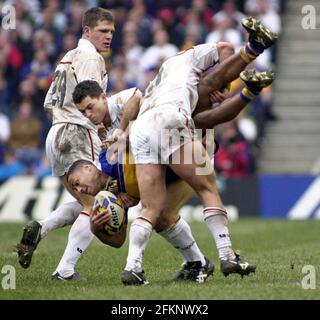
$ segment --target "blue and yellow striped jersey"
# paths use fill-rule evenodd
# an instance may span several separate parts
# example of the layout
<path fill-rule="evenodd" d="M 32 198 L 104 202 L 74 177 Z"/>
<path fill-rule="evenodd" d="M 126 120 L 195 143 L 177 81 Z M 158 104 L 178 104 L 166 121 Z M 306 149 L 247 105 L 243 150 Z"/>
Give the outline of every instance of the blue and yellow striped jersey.
<path fill-rule="evenodd" d="M 129 160 L 130 154 L 127 152 L 121 155 L 120 162 L 114 163 L 113 164 L 109 163 L 106 154 L 106 150 L 101 150 L 99 156 L 99 161 L 101 166 L 101 170 L 107 175 L 117 180 L 119 192 L 124 192 L 133 197 L 139 199 L 140 197 L 137 179 L 136 176 L 136 167 L 133 163 L 133 157 Z"/>

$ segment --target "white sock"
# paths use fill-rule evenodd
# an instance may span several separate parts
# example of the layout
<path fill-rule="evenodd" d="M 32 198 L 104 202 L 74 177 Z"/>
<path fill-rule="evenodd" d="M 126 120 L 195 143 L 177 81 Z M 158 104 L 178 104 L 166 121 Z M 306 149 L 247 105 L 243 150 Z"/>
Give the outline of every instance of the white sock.
<path fill-rule="evenodd" d="M 71 276 L 74 272 L 75 266 L 82 254 L 93 240 L 94 236 L 90 228 L 90 217 L 86 214 L 81 213 L 74 223 L 70 230 L 68 239 L 68 243 L 64 253 L 59 264 L 54 273 L 57 272 L 63 277 L 67 277 Z"/>
<path fill-rule="evenodd" d="M 192 234 L 191 229 L 188 223 L 181 217 L 178 222 L 172 227 L 167 230 L 158 233 L 163 237 L 175 247 L 182 255 L 187 262 L 197 261 L 201 261 L 203 267 L 205 264 L 205 260 L 204 256 L 201 252 Z"/>
<path fill-rule="evenodd" d="M 209 229 L 213 236 L 215 240 L 217 249 L 218 249 L 219 255 L 220 260 L 227 260 L 234 259 L 235 257 L 230 238 L 227 224 L 228 224 L 227 214 L 225 210 L 215 207 L 207 207 L 209 208 L 204 208 L 203 212 L 204 216 L 204 219 L 207 224 Z"/>
<path fill-rule="evenodd" d="M 64 203 L 43 220 L 38 222 L 42 225 L 41 232 L 41 239 L 45 237 L 49 232 L 58 228 L 61 228 L 67 225 L 72 225 L 79 215 L 82 209 L 82 205 L 77 201 L 72 202 Z"/>
<path fill-rule="evenodd" d="M 129 250 L 125 270 L 133 270 L 137 272 L 142 272 L 142 261 L 145 249 L 152 232 L 152 224 L 148 221 L 141 217 L 137 217 L 130 227 L 129 242 Z"/>

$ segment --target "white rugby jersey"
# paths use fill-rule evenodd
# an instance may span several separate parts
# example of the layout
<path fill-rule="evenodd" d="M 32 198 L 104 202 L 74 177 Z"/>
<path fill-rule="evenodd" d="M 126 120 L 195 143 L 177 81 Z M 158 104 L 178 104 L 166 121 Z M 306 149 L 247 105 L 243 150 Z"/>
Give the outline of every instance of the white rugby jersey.
<path fill-rule="evenodd" d="M 134 88 L 127 89 L 119 92 L 109 97 L 107 97 L 107 103 L 110 116 L 111 120 L 111 122 L 110 126 L 106 128 L 107 132 L 107 134 L 106 139 L 111 138 L 112 135 L 114 131 L 118 128 L 119 128 L 120 123 L 123 113 L 123 109 L 126 104 L 129 100 L 135 93 L 137 89 L 138 88 L 132 87 Z"/>
<path fill-rule="evenodd" d="M 77 47 L 66 54 L 57 66 L 53 78 L 53 80 L 45 99 L 44 107 L 47 111 L 51 110 L 53 115 L 53 124 L 62 123 L 71 123 L 80 125 L 88 129 L 92 129 L 96 130 L 96 126 L 92 122 L 79 112 L 72 100 L 72 94 L 76 85 L 80 82 L 86 80 L 93 80 L 97 81 L 105 93 L 108 80 L 104 59 L 97 51 L 93 44 L 88 40 L 84 39 L 80 39 Z"/>
<path fill-rule="evenodd" d="M 176 55 L 166 60 L 162 65 L 157 75 L 154 80 L 150 82 L 145 92 L 145 95 L 142 100 L 139 115 L 143 113 L 147 110 L 161 106 L 180 105 L 187 113 L 191 115 L 195 108 L 198 100 L 198 95 L 197 86 L 199 82 L 199 78 L 203 71 L 204 71 L 218 62 L 219 58 L 216 44 L 202 44 L 181 52 Z"/>

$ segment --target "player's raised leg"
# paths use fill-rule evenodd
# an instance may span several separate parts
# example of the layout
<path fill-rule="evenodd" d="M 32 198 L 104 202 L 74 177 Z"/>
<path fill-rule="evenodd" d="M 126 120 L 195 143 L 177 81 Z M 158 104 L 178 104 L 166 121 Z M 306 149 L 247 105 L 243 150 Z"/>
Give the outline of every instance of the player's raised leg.
<path fill-rule="evenodd" d="M 240 51 L 241 52 L 232 55 L 226 59 L 213 71 L 202 78 L 200 87 L 199 85 L 199 100 L 195 114 L 204 110 L 205 106 L 210 105 L 209 94 L 215 90 L 220 90 L 238 77 L 240 73 L 266 49 L 273 45 L 277 41 L 278 35 L 272 32 L 262 25 L 260 21 L 252 18 L 246 18 L 240 21 L 249 34 L 249 39 L 247 43 Z"/>
<path fill-rule="evenodd" d="M 264 88 L 270 85 L 275 79 L 275 75 L 273 71 L 259 72 L 253 69 L 241 72 L 240 77 L 244 82 L 246 86 L 240 93 L 222 102 L 218 108 L 210 108 L 209 110 L 203 111 L 195 115 L 193 119 L 195 124 L 196 128 L 203 129 L 213 128 L 215 126 L 221 123 L 229 121 L 233 119 L 243 110 L 245 106 L 259 94 L 262 90 Z M 202 86 L 200 84 L 199 88 Z"/>

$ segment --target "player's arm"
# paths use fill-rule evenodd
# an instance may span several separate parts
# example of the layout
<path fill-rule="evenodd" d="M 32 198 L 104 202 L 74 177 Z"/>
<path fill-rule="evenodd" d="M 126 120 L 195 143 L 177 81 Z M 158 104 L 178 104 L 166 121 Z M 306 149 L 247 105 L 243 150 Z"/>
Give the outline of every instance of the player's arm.
<path fill-rule="evenodd" d="M 126 238 L 126 234 L 127 224 L 125 223 L 117 234 L 111 235 L 107 234 L 104 228 L 105 225 L 111 217 L 110 213 L 107 211 L 98 214 L 97 211 L 98 207 L 92 209 L 92 211 L 90 215 L 90 219 L 91 229 L 92 233 L 102 242 L 107 245 L 117 248 L 120 248 L 123 244 L 124 243 Z"/>
<path fill-rule="evenodd" d="M 122 202 L 125 209 L 129 209 L 131 207 L 136 206 L 139 202 L 140 200 L 133 197 L 126 193 L 122 192 L 121 192 L 116 195 L 120 198 L 120 199 Z"/>
<path fill-rule="evenodd" d="M 119 126 L 113 133 L 111 138 L 103 143 L 106 143 L 109 149 L 110 158 L 113 162 L 117 158 L 119 154 L 126 150 L 127 146 L 129 146 L 128 140 L 129 138 L 129 125 L 130 121 L 134 121 L 136 119 L 140 109 L 140 102 L 142 95 L 141 91 L 138 89 L 136 89 L 123 108 L 123 112 L 121 118 Z"/>
<path fill-rule="evenodd" d="M 112 143 L 119 140 L 120 141 L 126 141 L 129 135 L 129 123 L 137 118 L 140 108 L 140 101 L 142 97 L 142 92 L 138 89 L 136 89 L 133 94 L 124 106 L 123 109 L 123 113 L 120 122 L 119 126 L 120 127 L 115 130 L 109 143 Z"/>
<path fill-rule="evenodd" d="M 132 96 L 128 101 L 123 108 L 123 114 L 120 122 L 119 127 L 122 131 L 126 130 L 130 122 L 130 121 L 134 121 L 136 119 L 140 109 L 140 102 L 142 95 L 141 91 L 137 88 Z"/>
<path fill-rule="evenodd" d="M 45 98 L 44 104 L 43 108 L 44 107 L 45 112 L 47 112 L 52 115 L 53 115 L 52 106 L 52 94 L 53 94 L 52 92 L 54 84 L 53 80 L 52 82 Z"/>

